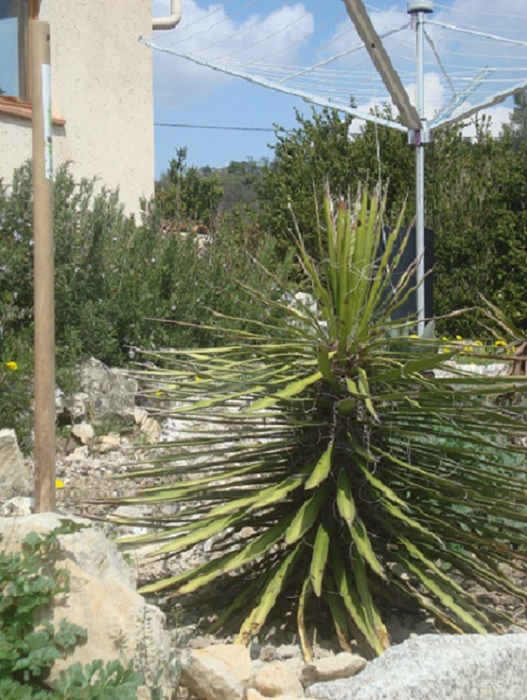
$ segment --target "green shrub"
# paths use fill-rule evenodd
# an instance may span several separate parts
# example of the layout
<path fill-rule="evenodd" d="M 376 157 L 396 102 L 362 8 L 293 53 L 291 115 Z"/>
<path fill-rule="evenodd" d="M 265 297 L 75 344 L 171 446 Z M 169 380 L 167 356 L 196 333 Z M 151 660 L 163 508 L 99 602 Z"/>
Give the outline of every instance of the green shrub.
<path fill-rule="evenodd" d="M 3 698 L 11 700 L 135 700 L 137 688 L 143 681 L 142 675 L 116 661 L 105 664 L 99 659 L 84 667 L 78 662 L 62 672 L 51 688 L 48 683 L 51 667 L 56 660 L 63 658 L 79 644 L 86 640 L 86 630 L 63 619 L 56 628 L 40 616 L 56 595 L 68 590 L 67 570 L 55 568 L 54 563 L 58 535 L 72 531 L 72 523 L 64 521 L 62 526 L 43 536 L 32 533 L 26 538 L 21 552 L 0 553 L 0 689 Z"/>
<path fill-rule="evenodd" d="M 215 626 L 239 619 L 240 642 L 256 635 L 279 600 L 296 622 L 307 658 L 310 654 L 306 628 L 308 614 L 332 620 L 342 645 L 349 650 L 352 637 L 376 655 L 390 643 L 383 618 L 396 606 L 430 615 L 454 632 L 498 630 L 506 615 L 472 594 L 469 582 L 526 601 L 527 595 L 506 572 L 526 563 L 525 526 L 527 521 L 526 450 L 516 443 L 526 433 L 522 406 L 495 400 L 510 391 L 526 392 L 526 378 L 488 377 L 453 368 L 451 378 L 434 373 L 457 354 L 441 352 L 439 341 L 415 335 L 411 323 L 392 321 L 393 313 L 411 291 L 411 269 L 392 287 L 390 260 L 395 270 L 401 250 L 395 251 L 398 226 L 383 243 L 384 202 L 378 194 L 333 202 L 327 192 L 318 227 L 318 258 L 311 258 L 300 239 L 297 246 L 307 283 L 319 311 L 306 304 L 282 305 L 253 289 L 254 301 L 270 311 L 267 322 L 254 323 L 252 332 L 232 331 L 229 343 L 220 348 L 159 352 L 162 369 L 144 371 L 143 380 L 151 376 L 154 394 L 164 382 L 163 400 L 180 403 L 173 415 L 200 426 L 176 438 L 163 455 L 138 468 L 132 477 L 163 477 L 162 486 L 143 489 L 126 503 L 177 504 L 177 517 L 152 518 L 153 531 L 123 543 L 157 543 L 163 557 L 170 557 L 212 538 L 212 559 L 190 570 L 147 585 L 143 592 L 172 590 L 188 595 L 223 576 L 227 580 L 225 608 Z M 274 319 L 278 310 L 288 323 Z"/>
<path fill-rule="evenodd" d="M 491 134 L 489 120 L 477 121 L 476 138 L 472 141 L 464 138 L 462 128 L 457 126 L 437 131 L 427 159 L 427 226 L 435 230 L 434 309 L 438 316 L 460 309 L 479 305 L 479 294 L 483 294 L 517 323 L 526 318 L 524 272 L 527 262 L 526 230 L 527 216 L 525 201 L 527 195 L 526 144 L 517 150 L 507 139 L 496 139 Z M 482 330 L 474 313 L 440 320 L 438 326 L 439 333 L 453 336 L 460 334 L 466 338 L 476 338 Z"/>
<path fill-rule="evenodd" d="M 60 167 L 55 178 L 54 193 L 56 360 L 59 384 L 75 365 L 91 355 L 112 366 L 124 366 L 133 356 L 133 348 L 182 347 L 217 344 L 219 340 L 211 325 L 214 318 L 212 308 L 228 314 L 238 314 L 242 305 L 250 318 L 256 318 L 260 310 L 249 307 L 249 298 L 238 280 L 272 292 L 277 284 L 262 273 L 260 262 L 274 270 L 277 280 L 285 279 L 291 267 L 293 257 L 277 253 L 273 240 L 257 227 L 255 222 L 236 213 L 224 216 L 220 221 L 211 243 L 200 252 L 193 234 L 182 238 L 177 222 L 164 220 L 154 206 L 146 207 L 140 224 L 124 215 L 117 192 L 97 191 L 96 181 L 82 180 L 76 183 L 66 167 Z M 2 390 L 0 400 L 0 426 L 15 427 L 25 450 L 30 447 L 33 328 L 33 241 L 31 167 L 27 164 L 15 172 L 11 186 L 0 186 L 0 375 Z M 21 369 L 11 373 L 6 363 L 14 362 Z"/>
<path fill-rule="evenodd" d="M 124 216 L 117 192 L 96 191 L 96 181 L 75 182 L 66 167 L 61 167 L 55 177 L 55 265 L 56 339 L 58 364 L 74 363 L 91 355 L 110 365 L 122 365 L 128 361 L 130 346 L 152 348 L 165 345 L 183 347 L 213 342 L 210 331 L 182 329 L 178 322 L 190 322 L 206 327 L 213 318 L 210 306 L 230 314 L 247 297 L 238 283 L 239 279 L 257 286 L 268 283 L 255 260 L 275 268 L 279 280 L 286 275 L 293 259 L 276 254 L 272 240 L 253 223 L 235 214 L 222 217 L 210 245 L 200 252 L 192 233 L 184 238 L 180 236 L 178 222 L 161 219 L 153 206 L 139 224 Z M 31 168 L 26 164 L 15 172 L 12 187 L 3 186 L 0 192 L 0 309 L 2 321 L 0 350 L 4 362 L 16 359 L 5 355 L 14 338 L 21 334 L 29 342 L 33 322 L 32 250 L 33 246 Z M 156 319 L 169 319 L 170 324 L 152 323 Z"/>
<path fill-rule="evenodd" d="M 155 196 L 156 206 L 162 213 L 164 219 L 184 221 L 187 229 L 193 223 L 200 223 L 208 227 L 212 225 L 217 215 L 219 205 L 223 195 L 223 189 L 216 174 L 205 168 L 200 170 L 194 166 L 187 166 L 187 148 L 183 147 L 176 150 L 176 157 L 170 160 L 168 169 L 156 184 L 156 192 Z"/>
<path fill-rule="evenodd" d="M 275 128 L 274 159 L 263 169 L 258 188 L 260 205 L 266 228 L 273 233 L 279 243 L 291 242 L 293 229 L 290 208 L 294 206 L 295 224 L 302 236 L 307 250 L 314 255 L 317 249 L 316 211 L 323 199 L 325 180 L 331 182 L 334 193 L 345 196 L 356 188 L 359 182 L 389 181 L 387 219 L 392 212 L 397 213 L 413 187 L 415 176 L 415 160 L 413 152 L 408 146 L 405 134 L 397 130 L 371 123 L 363 123 L 358 133 L 350 137 L 355 122 L 352 116 L 325 107 L 321 109 L 313 108 L 308 117 L 296 111 L 296 127 L 292 129 Z M 393 119 L 392 108 L 385 106 L 376 110 L 377 116 L 388 119 Z"/>

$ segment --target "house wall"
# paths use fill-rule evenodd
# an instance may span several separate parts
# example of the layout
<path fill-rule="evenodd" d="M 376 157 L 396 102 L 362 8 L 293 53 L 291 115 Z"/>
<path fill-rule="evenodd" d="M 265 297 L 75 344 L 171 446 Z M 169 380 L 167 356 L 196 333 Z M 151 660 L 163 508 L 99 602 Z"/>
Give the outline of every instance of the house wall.
<path fill-rule="evenodd" d="M 150 0 L 41 0 L 40 18 L 50 23 L 53 116 L 65 120 L 65 125 L 54 125 L 53 155 L 55 169 L 60 163 L 69 162 L 71 171 L 75 178 L 97 178 L 103 188 L 119 190 L 121 200 L 130 214 L 139 211 L 139 199 L 152 196 L 154 185 L 154 142 L 152 64 L 151 49 L 138 42 L 138 36 L 150 36 L 152 21 Z M 0 112 L 0 177 L 6 182 L 10 181 L 14 169 L 31 156 L 31 124 L 29 120 Z"/>

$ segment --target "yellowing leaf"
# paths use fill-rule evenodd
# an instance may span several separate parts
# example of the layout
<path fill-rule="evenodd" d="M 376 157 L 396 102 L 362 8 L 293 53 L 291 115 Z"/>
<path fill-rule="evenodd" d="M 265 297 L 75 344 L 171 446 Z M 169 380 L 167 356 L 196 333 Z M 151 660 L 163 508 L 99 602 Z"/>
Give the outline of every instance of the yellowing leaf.
<path fill-rule="evenodd" d="M 313 654 L 308 639 L 308 637 L 305 625 L 305 611 L 306 601 L 309 594 L 310 586 L 310 580 L 308 576 L 304 581 L 299 599 L 297 611 L 297 624 L 300 641 L 304 659 L 307 664 L 313 660 Z"/>
<path fill-rule="evenodd" d="M 299 540 L 312 526 L 319 514 L 321 505 L 323 504 L 327 494 L 327 489 L 319 488 L 310 499 L 304 502 L 297 512 L 286 532 L 284 540 L 288 544 L 292 544 Z"/>
<path fill-rule="evenodd" d="M 404 564 L 412 573 L 418 577 L 426 588 L 439 599 L 444 606 L 453 612 L 461 620 L 477 632 L 481 634 L 486 632 L 485 627 L 478 622 L 469 612 L 456 603 L 452 595 L 448 592 L 439 584 L 438 579 L 431 574 L 426 572 L 412 562 L 407 559 Z M 460 628 L 458 632 L 463 632 Z"/>
<path fill-rule="evenodd" d="M 325 480 L 330 472 L 332 462 L 333 442 L 330 442 L 326 449 L 319 459 L 305 485 L 305 489 L 308 490 L 316 487 Z"/>
<path fill-rule="evenodd" d="M 358 367 L 358 386 L 361 393 L 362 394 L 367 408 L 374 418 L 378 419 L 378 416 L 372 403 L 368 380 L 366 372 L 362 367 Z"/>
<path fill-rule="evenodd" d="M 374 553 L 372 545 L 362 519 L 356 517 L 350 527 L 350 531 L 358 552 L 369 565 L 374 572 L 382 578 L 386 578 L 385 573 L 382 565 Z"/>
<path fill-rule="evenodd" d="M 310 569 L 310 579 L 313 590 L 316 596 L 320 598 L 322 591 L 322 584 L 329 551 L 329 533 L 322 522 L 318 528 L 314 546 Z"/>
<path fill-rule="evenodd" d="M 264 397 L 252 403 L 246 410 L 247 413 L 261 410 L 272 406 L 281 400 L 287 398 L 291 398 L 303 392 L 308 387 L 322 378 L 322 372 L 318 371 L 313 374 L 287 385 L 284 389 L 271 396 Z"/>
<path fill-rule="evenodd" d="M 247 643 L 251 637 L 258 633 L 260 629 L 274 605 L 288 578 L 292 568 L 299 554 L 304 548 L 301 542 L 296 548 L 282 560 L 279 566 L 274 569 L 264 586 L 260 597 L 260 601 L 243 623 L 235 643 Z"/>
<path fill-rule="evenodd" d="M 373 487 L 384 495 L 388 499 L 406 509 L 410 506 L 402 499 L 386 484 L 372 474 L 364 464 L 359 464 L 360 468 L 367 479 Z"/>
<path fill-rule="evenodd" d="M 369 645 L 377 654 L 381 654 L 385 648 L 384 644 L 379 640 L 375 632 L 374 626 L 370 623 L 366 608 L 360 600 L 356 587 L 356 579 L 352 581 L 343 568 L 337 550 L 332 558 L 333 568 L 338 592 L 343 603 L 353 623 L 361 633 Z"/>
<path fill-rule="evenodd" d="M 353 561 L 354 575 L 358 593 L 363 607 L 368 626 L 372 633 L 376 642 L 376 648 L 386 649 L 389 645 L 389 641 L 386 628 L 375 605 L 370 591 L 367 574 L 362 556 L 358 555 L 353 557 Z"/>
<path fill-rule="evenodd" d="M 340 515 L 350 527 L 356 516 L 356 509 L 348 477 L 346 473 L 345 469 L 341 469 L 338 476 L 337 485 L 337 505 Z"/>
<path fill-rule="evenodd" d="M 202 542 L 232 526 L 239 520 L 243 518 L 245 514 L 243 510 L 222 518 L 217 518 L 210 521 L 206 521 L 198 528 L 190 532 L 186 535 L 182 536 L 160 548 L 159 553 L 174 553 L 182 550 L 192 545 Z"/>
<path fill-rule="evenodd" d="M 350 378 L 346 378 L 346 385 L 348 389 L 348 391 L 354 395 L 355 396 L 359 396 L 361 395 L 357 384 L 354 380 Z"/>

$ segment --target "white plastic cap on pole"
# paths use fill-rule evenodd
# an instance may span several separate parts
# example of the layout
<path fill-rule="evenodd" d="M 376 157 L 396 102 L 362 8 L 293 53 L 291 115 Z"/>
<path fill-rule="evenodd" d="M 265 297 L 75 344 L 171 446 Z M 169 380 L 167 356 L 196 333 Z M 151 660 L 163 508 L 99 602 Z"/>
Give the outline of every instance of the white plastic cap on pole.
<path fill-rule="evenodd" d="M 433 4 L 433 0 L 408 0 L 407 5 L 407 13 L 421 12 L 430 13 L 434 11 Z"/>

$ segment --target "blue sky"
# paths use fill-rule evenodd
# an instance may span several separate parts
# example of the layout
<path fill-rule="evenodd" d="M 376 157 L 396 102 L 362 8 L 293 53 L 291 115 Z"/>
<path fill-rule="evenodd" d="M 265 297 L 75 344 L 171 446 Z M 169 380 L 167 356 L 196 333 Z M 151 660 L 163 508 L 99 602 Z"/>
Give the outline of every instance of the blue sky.
<path fill-rule="evenodd" d="M 186 146 L 188 150 L 187 160 L 189 165 L 222 167 L 233 161 L 268 158 L 272 160 L 273 152 L 268 146 L 275 141 L 273 123 L 288 129 L 293 128 L 295 123 L 294 108 L 302 110 L 309 109 L 301 99 L 277 93 L 263 87 L 249 84 L 240 79 L 233 79 L 226 88 L 212 88 L 203 95 L 197 91 L 190 101 L 182 101 L 181 105 L 165 105 L 156 99 L 155 108 L 155 124 L 188 124 L 192 127 L 171 127 L 155 126 L 156 177 L 167 168 L 168 162 L 174 155 L 177 148 Z M 202 129 L 195 126 L 238 127 L 242 130 L 222 129 Z M 246 131 L 246 127 L 269 130 L 265 131 Z M 184 61 L 180 59 L 173 59 L 179 63 Z"/>
<path fill-rule="evenodd" d="M 156 177 L 166 169 L 177 148 L 187 146 L 190 165 L 221 167 L 233 160 L 272 158 L 273 124 L 289 129 L 296 125 L 294 109 L 308 114 L 312 108 L 300 98 L 274 91 L 162 51 L 154 50 L 154 77 L 156 164 Z M 341 0 L 182 0 L 182 22 L 171 32 L 156 32 L 152 40 L 159 46 L 223 65 L 225 61 L 243 59 L 253 62 L 246 72 L 257 70 L 264 64 L 268 74 L 290 67 L 311 65 L 359 41 Z M 491 67 L 493 84 L 488 78 L 490 94 L 527 78 L 527 0 L 437 0 L 430 18 L 449 25 L 467 27 L 478 33 L 470 37 L 430 24 L 428 52 L 432 60 L 439 55 L 442 63 L 425 68 L 427 118 L 431 119 L 449 100 L 446 94 L 453 79 L 457 91 L 470 90 L 466 102 L 479 99 L 473 78 L 481 70 Z M 328 72 L 324 76 L 338 81 L 333 88 L 337 100 L 353 94 L 366 111 L 375 104 L 383 103 L 384 89 L 367 56 L 353 53 L 339 63 L 331 63 L 334 75 Z M 415 34 L 408 28 L 383 40 L 413 102 L 415 91 Z M 378 32 L 400 27 L 409 21 L 406 0 L 370 0 L 365 3 Z M 496 134 L 510 112 L 510 100 L 492 109 L 493 129 Z M 170 0 L 152 0 L 154 15 L 166 15 Z M 487 32 L 513 40 L 513 45 L 490 41 Z M 509 66 L 516 66 L 516 75 L 506 71 Z M 308 89 L 317 90 L 314 81 Z M 185 126 L 164 126 L 160 124 L 189 125 Z M 221 127 L 213 130 L 196 127 Z M 261 131 L 246 131 L 249 127 Z"/>
<path fill-rule="evenodd" d="M 156 164 L 156 177 L 165 170 L 176 149 L 183 146 L 187 147 L 189 165 L 221 167 L 234 160 L 273 158 L 273 152 L 268 145 L 274 142 L 273 124 L 289 129 L 296 124 L 294 109 L 309 111 L 304 101 L 204 67 L 196 66 L 183 59 L 154 50 L 155 124 L 189 124 L 193 128 L 155 126 Z M 193 22 L 201 10 L 205 13 L 211 11 L 219 36 L 228 36 L 242 20 L 236 11 L 247 2 L 210 2 L 206 0 L 182 0 L 182 23 L 171 33 L 156 32 L 155 39 L 167 43 L 189 22 Z M 260 11 L 266 16 L 281 6 L 302 4 L 266 0 L 260 3 Z M 168 0 L 153 0 L 154 14 L 163 14 L 168 4 Z M 200 129 L 195 126 L 230 127 L 219 129 Z M 224 11 L 214 12 L 219 5 L 224 5 Z M 224 21 L 230 14 L 234 17 L 232 22 Z M 246 131 L 247 127 L 263 131 Z M 258 42 L 258 37 L 253 35 L 252 42 Z"/>

